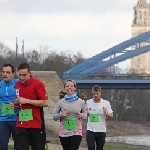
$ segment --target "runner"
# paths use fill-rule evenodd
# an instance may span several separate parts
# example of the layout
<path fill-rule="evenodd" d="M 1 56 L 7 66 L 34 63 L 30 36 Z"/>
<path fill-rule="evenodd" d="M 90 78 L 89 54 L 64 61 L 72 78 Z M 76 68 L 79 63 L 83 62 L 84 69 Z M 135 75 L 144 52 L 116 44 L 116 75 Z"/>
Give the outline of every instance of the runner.
<path fill-rule="evenodd" d="M 18 70 L 18 74 L 19 80 L 16 84 L 15 87 L 17 92 L 17 96 L 18 96 L 17 100 L 15 103 L 11 102 L 11 107 L 14 107 L 14 104 L 18 106 L 19 106 L 19 115 L 17 119 L 17 132 L 18 150 L 29 150 L 29 146 L 31 145 L 32 150 L 42 150 L 46 148 L 41 149 L 41 146 L 43 142 L 43 139 L 45 139 L 45 134 L 44 129 L 45 131 L 44 124 L 44 120 L 43 107 L 47 107 L 48 105 L 48 97 L 46 93 L 45 86 L 41 81 L 34 78 L 33 78 L 31 73 L 29 64 L 25 63 L 23 63 L 19 65 Z"/>
<path fill-rule="evenodd" d="M 73 80 L 69 79 L 65 82 L 65 90 L 66 94 L 63 99 L 62 95 L 59 96 L 62 98 L 62 99 L 57 102 L 56 106 L 54 111 L 53 118 L 55 121 L 60 120 L 60 128 L 59 135 L 61 144 L 63 148 L 63 150 L 78 150 L 82 139 L 82 119 L 86 119 L 87 117 L 85 106 L 85 101 L 79 98 L 76 93 L 76 84 Z"/>
<path fill-rule="evenodd" d="M 18 112 L 18 108 L 12 109 L 10 107 L 9 103 L 16 100 L 16 91 L 14 87 L 16 82 L 18 81 L 18 79 L 14 79 L 15 69 L 14 71 L 14 66 L 13 66 L 10 64 L 4 64 L 2 68 L 2 73 L 3 81 L 0 82 L 0 150 L 8 150 L 8 147 L 9 139 L 12 133 L 12 137 L 14 141 L 14 149 L 17 150 L 18 150 L 17 148 L 16 131 L 16 117 Z"/>
<path fill-rule="evenodd" d="M 100 87 L 97 85 L 96 85 L 92 88 L 93 98 L 91 99 L 86 101 L 86 104 L 88 116 L 87 130 L 86 134 L 86 138 L 88 149 L 89 150 L 95 150 L 95 142 L 96 144 L 96 150 L 103 150 L 103 147 L 105 143 L 106 133 L 106 124 L 105 119 L 108 118 L 113 118 L 113 112 L 110 105 L 109 101 L 105 100 L 104 101 L 101 97 L 101 87 Z"/>

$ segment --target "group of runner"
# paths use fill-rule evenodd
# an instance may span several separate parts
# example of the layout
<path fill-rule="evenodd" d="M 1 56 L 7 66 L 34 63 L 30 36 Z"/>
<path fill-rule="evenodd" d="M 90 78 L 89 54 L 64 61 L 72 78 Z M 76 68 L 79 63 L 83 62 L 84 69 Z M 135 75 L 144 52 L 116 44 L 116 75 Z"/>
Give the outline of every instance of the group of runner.
<path fill-rule="evenodd" d="M 45 128 L 44 116 L 43 107 L 48 107 L 48 98 L 45 86 L 41 81 L 33 77 L 31 73 L 29 63 L 21 63 L 18 68 L 18 79 L 15 79 L 14 76 L 15 71 L 13 66 L 10 64 L 4 64 L 2 68 L 2 73 L 3 81 L 0 82 L 0 136 L 0 150 L 8 150 L 9 139 L 11 135 L 14 141 L 14 150 L 29 150 L 29 146 L 33 150 L 45 150 L 46 135 Z M 87 123 L 86 136 L 87 145 L 89 150 L 95 150 L 95 142 L 96 144 L 96 150 L 103 150 L 105 142 L 106 134 L 106 118 L 113 118 L 113 113 L 109 101 L 105 100 L 101 98 L 101 88 L 97 84 L 92 88 L 93 98 L 85 101 L 83 99 L 83 95 L 81 96 L 77 95 L 77 85 L 73 80 L 69 79 L 64 83 L 64 94 L 60 96 L 60 100 L 56 104 L 53 115 L 53 118 L 55 121 L 60 120 L 60 125 L 59 136 L 60 140 L 63 150 L 78 150 L 82 139 L 82 119 L 88 119 Z"/>

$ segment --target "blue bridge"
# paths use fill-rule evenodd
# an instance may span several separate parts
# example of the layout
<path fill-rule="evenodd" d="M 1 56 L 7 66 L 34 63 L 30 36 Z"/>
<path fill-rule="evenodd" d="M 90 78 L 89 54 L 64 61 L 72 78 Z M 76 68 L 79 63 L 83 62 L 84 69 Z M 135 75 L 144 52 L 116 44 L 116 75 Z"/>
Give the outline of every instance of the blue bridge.
<path fill-rule="evenodd" d="M 112 74 L 114 73 L 106 74 L 100 74 L 99 72 L 116 64 L 123 61 L 147 52 L 150 51 L 150 45 L 147 45 L 142 47 L 140 46 L 142 42 L 146 42 L 149 43 L 150 41 L 150 31 L 149 31 L 132 38 L 117 45 L 109 49 L 104 51 L 101 53 L 94 56 L 71 68 L 62 74 L 61 73 L 61 78 L 64 82 L 67 79 L 73 79 L 77 84 L 78 88 L 82 89 L 91 88 L 95 85 L 100 85 L 102 88 L 107 89 L 136 89 L 149 89 L 150 87 L 150 75 L 148 74 L 142 74 L 144 75 L 138 74 Z M 133 45 L 137 48 L 134 50 L 130 50 Z"/>

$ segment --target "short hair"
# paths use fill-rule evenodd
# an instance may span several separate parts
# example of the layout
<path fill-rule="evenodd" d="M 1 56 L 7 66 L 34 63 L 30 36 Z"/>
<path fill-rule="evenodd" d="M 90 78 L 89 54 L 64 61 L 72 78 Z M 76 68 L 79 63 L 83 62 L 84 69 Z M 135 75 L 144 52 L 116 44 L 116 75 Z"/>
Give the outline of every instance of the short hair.
<path fill-rule="evenodd" d="M 64 84 L 65 87 L 66 83 L 66 82 L 70 81 L 70 82 L 74 83 L 74 86 L 76 89 L 77 85 L 75 81 L 71 79 L 67 79 L 65 83 Z"/>
<path fill-rule="evenodd" d="M 101 87 L 97 85 L 95 85 L 92 89 L 92 91 L 99 92 L 101 92 Z"/>
<path fill-rule="evenodd" d="M 12 73 L 15 73 L 15 70 L 13 65 L 9 64 L 4 64 L 2 67 L 2 71 L 3 69 L 3 67 L 11 67 Z"/>
<path fill-rule="evenodd" d="M 26 62 L 21 64 L 20 64 L 18 68 L 18 71 L 22 69 L 27 69 L 30 73 L 30 65 Z"/>

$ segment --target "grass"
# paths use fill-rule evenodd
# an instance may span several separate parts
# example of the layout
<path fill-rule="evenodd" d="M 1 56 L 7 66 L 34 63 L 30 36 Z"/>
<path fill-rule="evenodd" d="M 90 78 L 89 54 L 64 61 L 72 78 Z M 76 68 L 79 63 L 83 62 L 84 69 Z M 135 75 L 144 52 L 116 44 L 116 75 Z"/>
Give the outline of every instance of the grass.
<path fill-rule="evenodd" d="M 144 150 L 143 148 L 141 149 L 140 148 L 137 149 L 137 148 L 131 148 L 126 146 L 108 146 L 106 145 L 106 146 L 104 146 L 104 150 Z M 50 143 L 52 144 L 57 144 L 60 145 L 60 141 L 59 140 L 52 140 Z M 80 146 L 83 147 L 87 148 L 87 147 L 85 143 L 81 143 Z M 9 146 L 9 148 L 8 148 L 9 150 L 14 150 L 12 145 Z M 48 149 L 51 150 L 51 149 Z M 146 149 L 145 150 L 146 150 Z"/>

